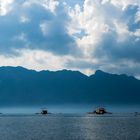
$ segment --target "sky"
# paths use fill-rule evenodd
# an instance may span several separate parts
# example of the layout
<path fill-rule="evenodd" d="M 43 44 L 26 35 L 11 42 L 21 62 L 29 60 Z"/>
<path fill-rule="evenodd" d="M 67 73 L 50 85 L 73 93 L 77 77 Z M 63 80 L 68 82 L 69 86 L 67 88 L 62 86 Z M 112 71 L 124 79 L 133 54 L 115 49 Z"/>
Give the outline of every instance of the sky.
<path fill-rule="evenodd" d="M 111 73 L 115 73 L 119 74 L 123 73 L 140 78 L 140 0 L 58 0 L 0 0 L 0 66 L 22 66 L 30 69 L 41 70 L 52 70 L 54 71 L 63 69 L 78 70 L 88 75 L 92 74 L 98 69 Z"/>

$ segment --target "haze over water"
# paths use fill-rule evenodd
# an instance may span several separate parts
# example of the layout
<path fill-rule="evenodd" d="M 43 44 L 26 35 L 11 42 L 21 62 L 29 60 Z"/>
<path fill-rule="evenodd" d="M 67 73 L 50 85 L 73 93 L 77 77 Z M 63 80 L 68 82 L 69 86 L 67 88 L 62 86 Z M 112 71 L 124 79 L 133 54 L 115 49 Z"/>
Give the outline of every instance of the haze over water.
<path fill-rule="evenodd" d="M 84 114 L 88 112 L 92 112 L 94 110 L 98 107 L 105 107 L 109 112 L 116 113 L 129 113 L 140 112 L 140 106 L 138 105 L 107 105 L 101 104 L 103 105 L 98 104 L 90 105 L 92 104 L 88 105 L 84 104 L 85 105 L 71 105 L 73 104 L 69 105 L 65 104 L 63 105 L 50 105 L 34 106 L 21 106 L 13 107 L 15 106 L 11 107 L 0 107 L 0 113 L 7 114 L 32 114 L 39 113 L 42 109 L 46 109 L 50 112 L 48 113 L 73 113 Z"/>

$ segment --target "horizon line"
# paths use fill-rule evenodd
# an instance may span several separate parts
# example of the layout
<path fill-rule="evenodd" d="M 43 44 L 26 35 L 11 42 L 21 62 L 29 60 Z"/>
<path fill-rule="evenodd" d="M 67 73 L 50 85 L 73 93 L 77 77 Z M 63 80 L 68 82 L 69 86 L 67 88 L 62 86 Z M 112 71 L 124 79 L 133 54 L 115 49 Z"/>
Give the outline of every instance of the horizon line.
<path fill-rule="evenodd" d="M 138 80 L 140 80 L 140 79 L 133 75 L 129 75 L 125 73 L 118 73 L 120 74 L 116 73 L 113 73 L 107 72 L 103 70 L 99 69 L 96 69 L 94 73 L 90 74 L 91 75 L 86 74 L 83 72 L 79 70 L 73 69 L 63 69 L 53 70 L 45 69 L 39 70 L 31 68 L 29 68 L 19 65 L 15 66 L 5 65 L 4 66 L 0 66 L 0 68 L 4 67 L 7 68 L 5 67 L 18 68 L 22 68 L 30 71 L 41 72 L 45 71 L 54 72 L 69 71 L 74 72 L 78 72 L 88 77 L 90 77 L 96 74 L 98 71 L 103 73 L 115 75 L 121 76 L 119 75 L 124 75 L 128 77 L 132 77 Z"/>

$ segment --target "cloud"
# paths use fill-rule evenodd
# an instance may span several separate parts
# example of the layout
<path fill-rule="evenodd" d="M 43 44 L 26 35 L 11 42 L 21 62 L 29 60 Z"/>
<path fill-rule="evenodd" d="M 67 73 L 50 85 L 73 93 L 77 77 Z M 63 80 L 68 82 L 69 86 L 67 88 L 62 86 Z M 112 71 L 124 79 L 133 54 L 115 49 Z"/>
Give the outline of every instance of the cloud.
<path fill-rule="evenodd" d="M 140 67 L 140 6 L 140 0 L 79 0 L 75 1 L 63 0 L 60 1 L 56 0 L 22 0 L 20 1 L 16 0 L 8 0 L 4 2 L 1 1 L 1 6 L 0 23 L 0 56 L 2 60 L 8 58 L 1 65 L 14 65 L 15 60 L 17 65 L 22 65 L 29 68 L 38 69 L 51 69 L 49 70 L 66 69 L 79 70 L 87 74 L 90 74 L 96 70 L 99 69 L 114 73 L 125 73 L 139 77 L 140 73 L 138 70 Z"/>
<path fill-rule="evenodd" d="M 47 69 L 55 71 L 56 70 L 65 68 L 64 67 L 64 62 L 65 64 L 68 59 L 72 59 L 71 58 L 70 56 L 59 56 L 52 54 L 54 53 L 49 52 L 45 52 L 41 50 L 34 50 L 26 49 L 22 49 L 22 51 L 16 50 L 19 55 L 17 56 L 8 57 L 4 55 L 0 55 L 0 59 L 1 61 L 0 66 L 8 66 L 6 65 L 15 66 L 21 66 L 31 69 L 35 69 L 39 71 L 44 69 L 48 70 Z"/>
<path fill-rule="evenodd" d="M 121 1 L 115 0 L 110 0 L 111 3 L 120 8 L 124 9 L 129 5 L 136 5 L 140 6 L 140 4 L 139 0 L 119 0 Z"/>
<path fill-rule="evenodd" d="M 140 57 L 140 50 L 139 46 L 140 42 L 140 23 L 139 19 L 140 3 L 139 1 L 126 1 L 106 0 L 85 0 L 83 7 L 82 9 L 80 5 L 76 5 L 72 10 L 71 8 L 69 14 L 72 19 L 69 28 L 70 35 L 71 34 L 77 38 L 77 43 L 82 51 L 84 52 L 84 58 L 91 60 L 97 60 L 89 65 L 86 65 L 85 61 L 83 61 L 84 66 L 91 69 L 91 70 L 100 69 L 111 72 L 120 73 L 124 73 L 136 75 L 138 73 L 137 69 L 139 68 Z M 81 32 L 82 36 L 79 38 L 76 34 Z M 133 63 L 133 68 L 128 65 Z M 86 34 L 82 34 L 83 30 Z"/>
<path fill-rule="evenodd" d="M 23 23 L 28 23 L 30 21 L 29 18 L 28 18 L 25 16 L 21 16 L 20 18 L 20 22 Z"/>
<path fill-rule="evenodd" d="M 24 7 L 28 7 L 29 8 L 33 6 L 31 5 L 38 5 L 42 6 L 46 9 L 52 12 L 53 13 L 55 13 L 56 8 L 59 4 L 59 1 L 55 0 L 28 0 L 30 1 L 26 0 L 21 0 L 20 3 L 22 3 Z M 16 1 L 17 3 L 19 2 L 17 1 Z"/>
<path fill-rule="evenodd" d="M 76 48 L 76 43 L 73 37 L 68 34 L 67 29 L 67 24 L 69 21 L 66 10 L 63 4 L 59 4 L 59 2 L 55 0 L 52 1 L 48 0 L 41 0 L 39 1 L 30 1 L 20 2 L 20 3 L 15 1 L 11 11 L 3 16 L 0 17 L 0 28 L 1 26 L 0 33 L 1 38 L 0 43 L 0 53 L 10 53 L 15 55 L 14 50 L 18 49 L 27 48 L 34 49 L 38 49 L 46 51 L 50 51 L 56 54 L 64 55 L 70 53 L 74 53 Z"/>
<path fill-rule="evenodd" d="M 3 0 L 5 1 L 1 0 L 0 1 L 0 16 L 4 16 L 5 15 L 9 12 L 10 12 L 10 11 L 12 7 L 11 5 L 13 4 L 14 0 Z"/>
<path fill-rule="evenodd" d="M 59 4 L 60 3 L 56 0 L 44 0 L 42 4 L 45 8 L 50 10 L 50 11 L 55 13 L 55 10 L 56 8 Z"/>
<path fill-rule="evenodd" d="M 134 19 L 138 11 L 138 6 L 130 5 L 124 10 L 123 9 L 121 16 L 119 20 L 117 19 L 116 18 L 113 22 L 114 26 L 112 30 L 109 31 L 104 33 L 101 35 L 101 39 L 96 45 L 96 50 L 93 52 L 95 56 L 99 58 L 100 59 L 107 61 L 111 63 L 115 63 L 117 61 L 123 60 L 130 61 L 139 62 L 140 60 L 139 54 L 140 50 L 139 46 L 140 42 L 139 30 L 140 26 L 138 22 L 137 24 Z"/>

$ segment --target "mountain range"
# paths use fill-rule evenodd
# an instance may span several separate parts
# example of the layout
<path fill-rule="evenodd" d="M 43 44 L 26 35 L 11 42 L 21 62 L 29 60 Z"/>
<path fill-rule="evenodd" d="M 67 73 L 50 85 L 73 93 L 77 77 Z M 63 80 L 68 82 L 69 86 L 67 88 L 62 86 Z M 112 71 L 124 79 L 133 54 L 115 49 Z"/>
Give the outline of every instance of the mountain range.
<path fill-rule="evenodd" d="M 78 71 L 64 70 L 58 71 L 52 72 L 54 71 L 44 71 L 46 70 L 41 71 L 29 70 L 25 68 L 21 67 L 13 67 L 8 66 L 4 67 L 0 67 L 0 105 L 3 106 L 29 105 L 58 104 L 93 104 L 97 103 L 118 104 L 140 104 L 140 81 L 132 76 L 128 76 L 124 74 L 119 75 L 115 74 L 111 74 L 98 70 L 92 76 L 87 76 Z"/>

